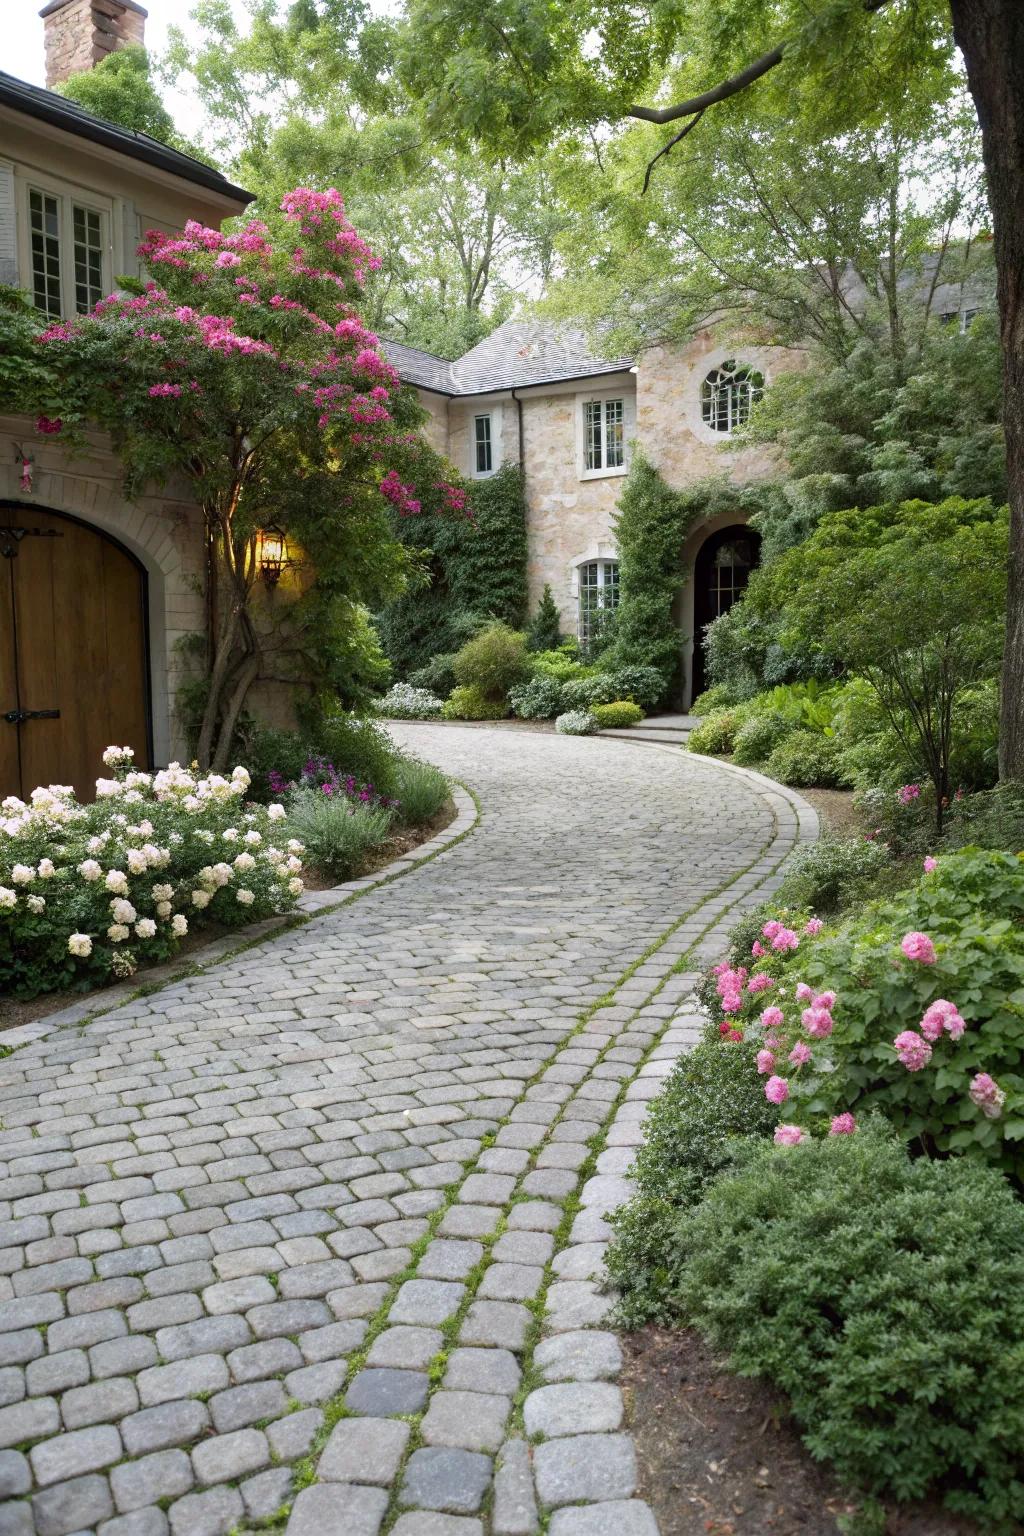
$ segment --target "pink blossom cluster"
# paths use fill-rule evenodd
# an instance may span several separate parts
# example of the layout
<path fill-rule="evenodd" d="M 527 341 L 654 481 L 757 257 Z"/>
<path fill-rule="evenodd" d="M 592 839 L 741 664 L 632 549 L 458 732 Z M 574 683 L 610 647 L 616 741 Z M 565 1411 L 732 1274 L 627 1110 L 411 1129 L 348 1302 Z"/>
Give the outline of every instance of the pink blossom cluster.
<path fill-rule="evenodd" d="M 990 1075 L 982 1072 L 975 1075 L 969 1089 L 969 1097 L 974 1104 L 981 1109 L 984 1116 L 991 1119 L 1000 1118 L 1005 1100 L 1005 1093 Z"/>
<path fill-rule="evenodd" d="M 713 968 L 713 973 L 716 977 L 716 987 L 723 1012 L 733 1014 L 741 1012 L 743 1008 L 743 989 L 748 979 L 748 970 L 744 967 L 731 968 L 724 962 Z"/>
<path fill-rule="evenodd" d="M 396 471 L 390 470 L 382 477 L 379 487 L 381 493 L 396 509 L 401 517 L 420 514 L 421 502 L 413 497 L 413 486 L 402 483 Z"/>
<path fill-rule="evenodd" d="M 325 228 L 330 230 L 324 242 L 325 247 L 332 255 L 347 258 L 351 263 L 357 281 L 363 283 L 366 272 L 378 269 L 381 264 L 347 219 L 342 195 L 334 188 L 321 193 L 308 188 L 297 188 L 286 194 L 280 206 L 286 217 L 297 224 L 304 235 L 319 235 Z M 312 272 L 306 275 L 333 276 L 329 273 Z"/>
<path fill-rule="evenodd" d="M 932 1048 L 928 1041 L 918 1032 L 907 1029 L 896 1036 L 893 1043 L 901 1063 L 910 1073 L 922 1070 L 930 1061 L 932 1054 Z"/>
<path fill-rule="evenodd" d="M 769 939 L 772 949 L 779 952 L 795 951 L 799 946 L 799 938 L 795 931 L 785 927 L 780 921 L 772 919 L 762 927 L 762 935 Z"/>
<path fill-rule="evenodd" d="M 954 1042 L 961 1038 L 965 1030 L 965 1022 L 954 1004 L 946 999 L 937 999 L 928 1008 L 922 1018 L 919 1026 L 921 1033 L 927 1040 L 935 1043 L 945 1031 Z"/>
<path fill-rule="evenodd" d="M 900 802 L 904 805 L 910 805 L 920 797 L 921 793 L 921 786 L 915 783 L 903 785 L 896 793 Z"/>
<path fill-rule="evenodd" d="M 923 964 L 934 964 L 937 957 L 933 941 L 927 934 L 917 931 L 911 931 L 904 936 L 901 942 L 901 948 L 903 953 L 907 958 Z"/>

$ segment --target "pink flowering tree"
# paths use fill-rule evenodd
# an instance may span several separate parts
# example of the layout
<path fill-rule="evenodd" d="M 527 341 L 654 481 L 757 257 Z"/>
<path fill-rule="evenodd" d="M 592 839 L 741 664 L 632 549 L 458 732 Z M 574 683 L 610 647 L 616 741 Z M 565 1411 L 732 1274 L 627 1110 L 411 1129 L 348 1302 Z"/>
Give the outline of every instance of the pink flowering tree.
<path fill-rule="evenodd" d="M 421 413 L 357 313 L 361 284 L 376 260 L 347 219 L 340 194 L 297 189 L 284 198 L 276 229 L 254 219 L 229 235 L 190 222 L 179 237 L 150 231 L 140 250 L 152 279 L 101 302 L 91 314 L 50 326 L 35 337 L 36 355 L 45 358 L 57 385 L 38 397 L 40 431 L 62 432 L 72 445 L 87 424 L 107 430 L 123 457 L 127 493 L 183 475 L 206 520 L 208 555 L 205 689 L 196 748 L 200 764 L 224 767 L 250 689 L 268 666 L 270 604 L 257 605 L 256 531 L 268 524 L 282 528 L 301 565 L 289 581 L 292 601 L 276 605 L 273 670 L 280 673 L 282 653 L 312 689 L 329 689 L 368 607 L 401 592 L 412 562 L 393 530 L 393 517 L 443 512 L 464 516 L 465 495 L 417 431 Z"/>

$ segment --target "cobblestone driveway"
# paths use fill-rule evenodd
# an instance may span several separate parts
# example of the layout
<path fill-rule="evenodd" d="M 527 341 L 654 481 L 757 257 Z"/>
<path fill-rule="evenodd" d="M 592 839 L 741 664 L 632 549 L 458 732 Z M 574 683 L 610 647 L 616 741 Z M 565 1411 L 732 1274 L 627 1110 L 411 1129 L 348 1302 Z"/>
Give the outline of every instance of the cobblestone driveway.
<path fill-rule="evenodd" d="M 395 734 L 478 791 L 483 819 L 467 841 L 353 903 L 209 971 L 16 1051 L 0 1068 L 0 1536 L 211 1536 L 272 1526 L 293 1536 L 528 1536 L 548 1509 L 551 1536 L 647 1536 L 656 1527 L 636 1491 L 632 1444 L 621 1428 L 617 1346 L 595 1276 L 645 1102 L 695 1029 L 684 954 L 716 945 L 714 925 L 734 903 L 753 901 L 798 833 L 792 802 L 743 777 L 666 750 L 510 731 L 403 726 Z"/>

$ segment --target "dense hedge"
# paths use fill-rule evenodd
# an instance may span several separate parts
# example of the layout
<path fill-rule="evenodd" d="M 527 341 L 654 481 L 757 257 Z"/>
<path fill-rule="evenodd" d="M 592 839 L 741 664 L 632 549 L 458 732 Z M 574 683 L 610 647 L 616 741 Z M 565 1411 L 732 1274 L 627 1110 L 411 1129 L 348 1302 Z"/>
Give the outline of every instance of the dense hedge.
<path fill-rule="evenodd" d="M 440 517 L 396 518 L 396 531 L 404 543 L 420 552 L 420 582 L 377 616 L 382 645 L 397 677 L 404 679 L 427 665 L 436 654 L 455 652 L 492 618 L 519 630 L 523 627 L 528 605 L 526 520 L 522 473 L 517 465 L 505 464 L 491 477 L 467 488 L 474 517 L 472 525 Z"/>

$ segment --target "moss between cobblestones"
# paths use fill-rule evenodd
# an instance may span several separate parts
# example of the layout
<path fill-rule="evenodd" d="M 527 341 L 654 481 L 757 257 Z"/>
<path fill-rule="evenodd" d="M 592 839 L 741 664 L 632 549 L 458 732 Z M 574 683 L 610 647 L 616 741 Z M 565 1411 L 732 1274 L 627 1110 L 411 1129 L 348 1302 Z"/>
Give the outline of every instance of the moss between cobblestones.
<path fill-rule="evenodd" d="M 479 1168 L 481 1157 L 497 1140 L 497 1130 L 481 1138 L 479 1150 L 455 1182 L 443 1188 L 443 1202 L 429 1218 L 427 1231 L 412 1245 L 409 1264 L 391 1280 L 386 1297 L 371 1320 L 359 1350 L 349 1357 L 344 1384 L 324 1410 L 324 1419 L 308 1454 L 292 1467 L 295 1493 L 313 1484 L 320 1456 L 336 1424 L 352 1414 L 343 1401 L 354 1378 L 364 1367 L 372 1344 L 388 1325 L 389 1312 L 402 1285 L 416 1276 L 420 1261 L 467 1177 Z M 625 1080 L 597 1130 L 587 1140 L 589 1155 L 577 1173 L 577 1189 L 564 1200 L 551 1260 L 547 1263 L 537 1295 L 524 1303 L 532 1315 L 522 1350 L 522 1380 L 513 1401 L 509 1432 L 522 1429 L 522 1405 L 538 1380 L 532 1360 L 542 1332 L 547 1293 L 554 1275 L 553 1259 L 565 1246 L 580 1205 L 579 1191 L 593 1172 L 608 1126 L 667 1026 L 667 1021 L 656 1031 L 635 1072 Z M 516 1105 L 524 1103 L 528 1092 L 605 1007 L 613 1006 L 622 986 L 665 945 L 686 920 L 748 873 L 779 834 L 775 816 L 770 836 L 746 866 L 675 919 L 619 976 L 611 989 L 580 1012 L 575 1026 L 524 1085 Z M 492 1248 L 507 1229 L 507 1210 L 534 1197 L 521 1190 L 522 1181 L 535 1169 L 538 1156 L 566 1111 L 563 1104 L 517 1180 L 517 1188 L 492 1232 L 483 1238 L 484 1254 L 465 1278 L 466 1290 L 457 1312 L 440 1327 L 447 1346 L 433 1360 L 429 1369 L 432 1387 L 442 1379 L 450 1345 L 455 1342 L 489 1264 Z M 420 1431 L 425 1411 L 417 1415 L 402 1416 L 413 1428 L 393 1484 L 381 1531 L 388 1532 L 397 1518 L 404 1470 L 410 1456 L 423 1444 Z M 608 1052 L 663 989 L 670 975 L 679 973 L 679 964 L 669 968 L 608 1040 L 583 1081 L 587 1081 Z M 276 1530 L 290 1517 L 291 1505 L 286 1505 L 261 1529 Z M 701 938 L 724 916 L 719 912 L 701 933 Z M 511 1122 L 511 1111 L 496 1122 L 498 1130 Z M 542 1531 L 548 1528 L 549 1516 L 543 1514 Z M 493 1496 L 493 1486 L 487 1491 L 488 1509 Z"/>

